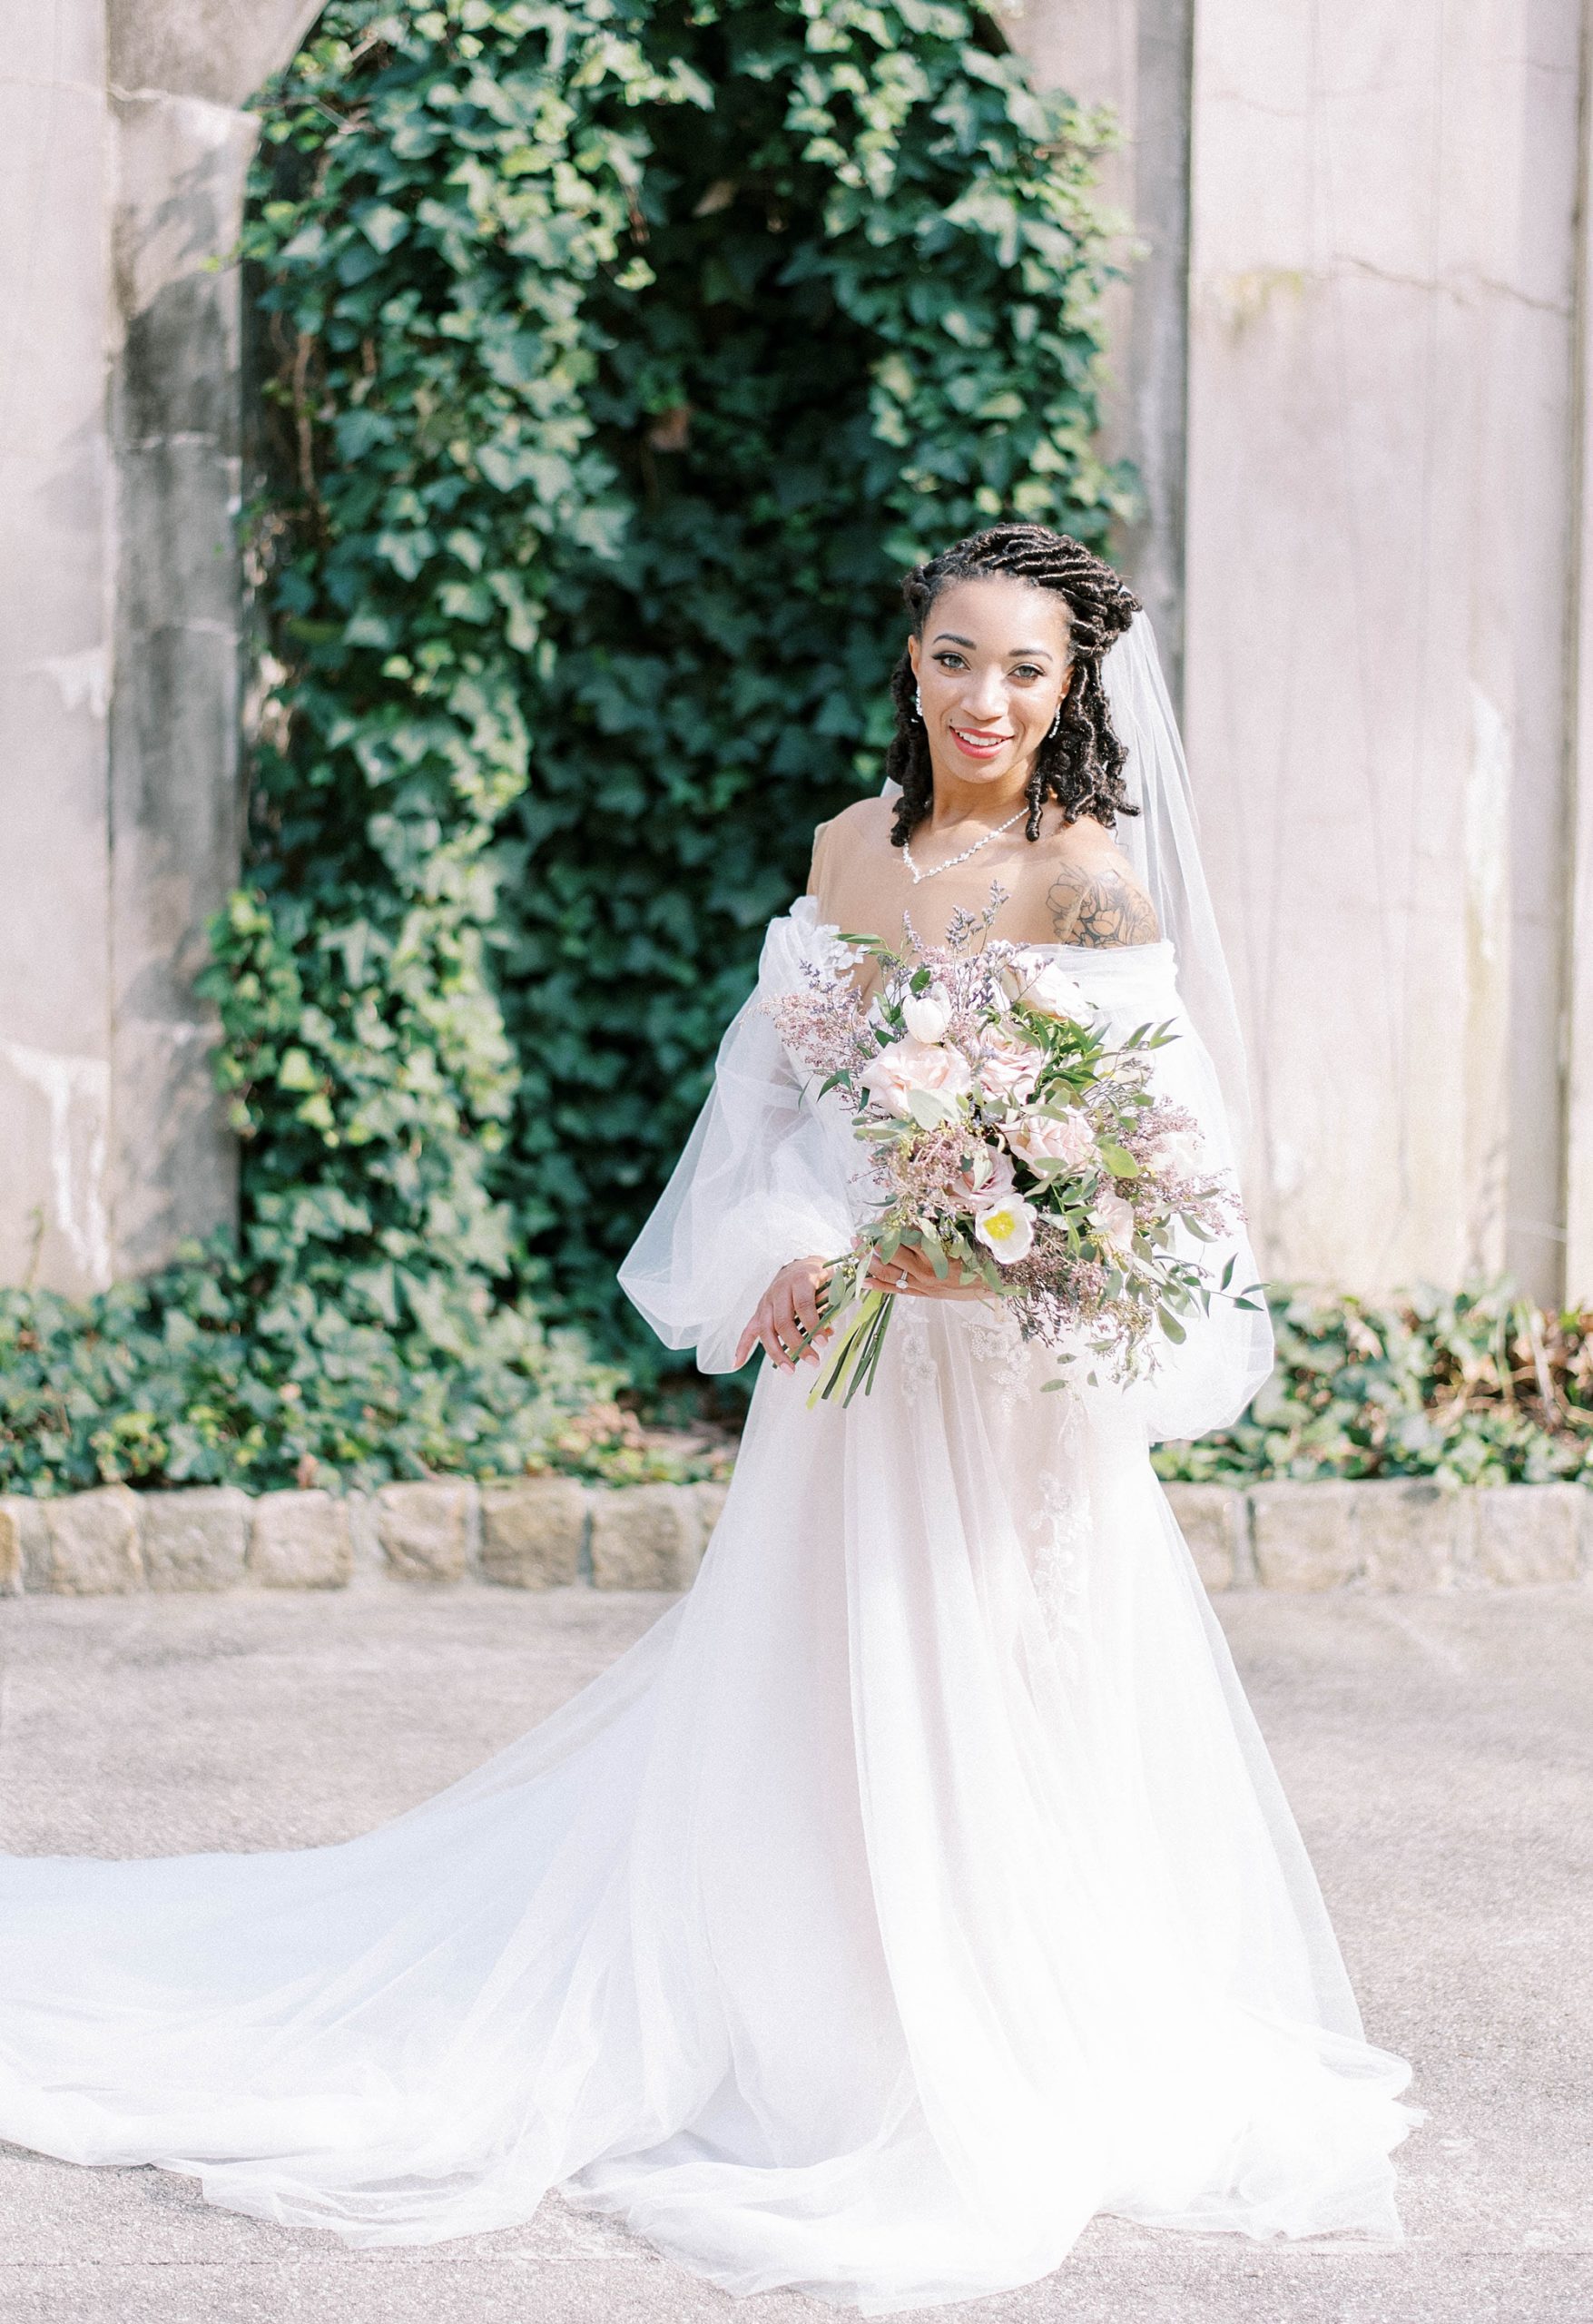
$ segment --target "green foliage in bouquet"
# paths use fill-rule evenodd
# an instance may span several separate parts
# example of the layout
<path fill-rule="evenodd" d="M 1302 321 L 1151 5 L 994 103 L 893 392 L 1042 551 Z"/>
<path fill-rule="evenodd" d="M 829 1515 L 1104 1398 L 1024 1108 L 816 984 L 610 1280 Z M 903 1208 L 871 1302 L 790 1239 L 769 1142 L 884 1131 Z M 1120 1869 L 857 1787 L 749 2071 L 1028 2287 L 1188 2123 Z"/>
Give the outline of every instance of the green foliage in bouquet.
<path fill-rule="evenodd" d="M 870 1393 L 895 1312 L 898 1259 L 984 1286 L 1057 1362 L 1047 1388 L 1065 1388 L 1076 1360 L 1087 1379 L 1140 1377 L 1152 1367 L 1156 1342 L 1183 1343 L 1186 1319 L 1220 1298 L 1259 1309 L 1260 1285 L 1234 1285 L 1236 1251 L 1218 1268 L 1209 1249 L 1234 1221 L 1232 1184 L 1202 1169 L 1193 1118 L 1155 1094 L 1150 1059 L 1177 1036 L 1149 1021 L 1114 1043 L 1077 983 L 1052 962 L 1037 965 L 990 934 L 1002 896 L 996 888 L 983 913 L 956 913 L 941 947 L 914 960 L 870 934 L 841 932 L 826 962 L 770 1008 L 785 1046 L 826 1094 L 837 1092 L 864 1147 L 877 1201 L 831 1273 L 818 1315 L 834 1331 L 809 1403 Z M 857 978 L 860 954 L 872 960 L 878 979 L 867 992 Z"/>
<path fill-rule="evenodd" d="M 215 933 L 224 1074 L 244 1146 L 244 1224 L 253 1258 L 355 1327 L 460 1333 L 483 1285 L 595 1325 L 612 1349 L 645 1353 L 612 1274 L 685 1136 L 722 1028 L 752 981 L 761 924 L 802 886 L 811 825 L 879 779 L 902 564 L 1004 510 L 1104 540 L 1126 486 L 1092 454 L 1104 241 L 1089 187 L 1100 123 L 1033 89 L 977 0 L 463 0 L 405 9 L 333 0 L 293 67 L 261 101 L 263 138 L 245 237 L 266 415 L 252 532 L 261 655 L 246 884 Z"/>

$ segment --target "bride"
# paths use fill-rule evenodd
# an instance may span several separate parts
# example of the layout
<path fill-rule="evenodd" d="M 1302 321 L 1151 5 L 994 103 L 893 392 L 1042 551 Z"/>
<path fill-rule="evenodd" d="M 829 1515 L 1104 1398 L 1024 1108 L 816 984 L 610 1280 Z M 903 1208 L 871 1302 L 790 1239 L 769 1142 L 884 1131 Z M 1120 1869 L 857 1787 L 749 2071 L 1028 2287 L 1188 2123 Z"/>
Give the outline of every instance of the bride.
<path fill-rule="evenodd" d="M 622 1280 L 663 1337 L 719 1371 L 766 1351 L 728 1502 L 694 1588 L 602 1678 L 475 1775 L 366 1837 L 319 1850 L 149 1860 L 5 1859 L 0 1877 L 0 2136 L 82 2163 L 151 2163 L 199 2176 L 209 2201 L 369 2243 L 429 2241 L 524 2222 L 554 2186 L 734 2293 L 789 2286 L 872 2315 L 1016 2287 L 1054 2270 L 1092 2215 L 1254 2237 L 1399 2233 L 1389 2155 L 1409 2124 L 1403 2064 L 1366 2043 L 1317 1886 L 1146 1449 L 1232 1420 L 1269 1367 L 1265 1318 L 1219 1303 L 1146 1383 L 1040 1393 L 1056 1359 L 1021 1338 L 992 1299 L 901 1258 L 884 1280 L 902 1295 L 871 1394 L 809 1409 L 819 1288 L 866 1197 L 846 1110 L 801 1085 L 766 1008 L 856 932 L 935 947 L 957 913 L 998 903 L 995 934 L 1059 958 L 1116 1033 L 1170 1019 L 1157 1076 L 1226 1165 L 1244 1071 L 1172 723 L 1145 618 L 1117 576 L 1073 540 L 1026 525 L 998 525 L 907 576 L 912 631 L 895 678 L 894 796 L 854 804 L 818 833 L 810 891 L 768 928 L 757 990 L 724 1037 L 713 1096 Z"/>

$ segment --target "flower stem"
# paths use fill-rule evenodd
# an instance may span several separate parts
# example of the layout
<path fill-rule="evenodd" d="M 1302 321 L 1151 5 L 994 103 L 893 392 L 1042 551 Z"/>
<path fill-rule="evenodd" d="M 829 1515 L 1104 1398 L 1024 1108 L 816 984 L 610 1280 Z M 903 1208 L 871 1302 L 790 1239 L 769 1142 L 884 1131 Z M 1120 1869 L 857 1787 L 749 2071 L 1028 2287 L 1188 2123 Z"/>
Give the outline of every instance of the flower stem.
<path fill-rule="evenodd" d="M 894 1302 L 894 1294 L 870 1290 L 860 1298 L 852 1319 L 840 1337 L 807 1401 L 811 1410 L 819 1400 L 828 1401 L 843 1386 L 847 1390 L 842 1402 L 848 1405 L 860 1385 L 866 1389 L 871 1379 Z"/>

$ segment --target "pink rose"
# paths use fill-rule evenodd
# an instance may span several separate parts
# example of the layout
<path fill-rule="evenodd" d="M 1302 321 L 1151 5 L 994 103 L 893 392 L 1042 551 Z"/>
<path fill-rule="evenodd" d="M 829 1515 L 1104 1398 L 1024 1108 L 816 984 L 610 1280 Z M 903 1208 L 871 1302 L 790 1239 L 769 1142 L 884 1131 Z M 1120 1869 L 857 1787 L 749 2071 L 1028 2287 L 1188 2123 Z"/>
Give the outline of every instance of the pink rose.
<path fill-rule="evenodd" d="M 980 1054 L 978 1075 L 981 1088 L 988 1097 L 1018 1105 L 1027 1104 L 1033 1092 L 1044 1059 L 1042 1051 L 1030 1043 L 996 1030 L 988 1037 Z"/>
<path fill-rule="evenodd" d="M 1020 954 L 1015 964 L 1022 980 L 1016 999 L 1047 1016 L 1083 1022 L 1093 1013 L 1081 987 L 1054 961 Z"/>
<path fill-rule="evenodd" d="M 909 1037 L 884 1049 L 860 1077 L 861 1084 L 899 1119 L 917 1118 L 911 1101 L 914 1093 L 923 1093 L 937 1100 L 948 1118 L 956 1114 L 958 1099 L 968 1093 L 972 1084 L 972 1070 L 959 1051 L 939 1043 L 926 1043 Z"/>
<path fill-rule="evenodd" d="M 1097 1198 L 1092 1215 L 1092 1222 L 1100 1239 L 1110 1248 L 1121 1255 L 1126 1255 L 1131 1248 L 1135 1225 L 1135 1215 L 1131 1205 L 1121 1196 L 1112 1192 L 1103 1192 Z"/>
<path fill-rule="evenodd" d="M 1001 1200 L 1015 1189 L 1015 1172 L 1009 1157 L 999 1149 L 987 1146 L 981 1148 L 988 1165 L 988 1174 L 980 1184 L 976 1185 L 971 1168 L 957 1174 L 952 1185 L 966 1196 L 971 1207 L 977 1207 Z"/>
<path fill-rule="evenodd" d="M 1095 1139 L 1087 1118 L 1072 1108 L 1059 1118 L 1044 1115 L 1029 1116 L 1018 1124 L 1006 1126 L 1006 1137 L 1013 1151 L 1031 1166 L 1051 1163 L 1081 1169 L 1095 1159 Z"/>

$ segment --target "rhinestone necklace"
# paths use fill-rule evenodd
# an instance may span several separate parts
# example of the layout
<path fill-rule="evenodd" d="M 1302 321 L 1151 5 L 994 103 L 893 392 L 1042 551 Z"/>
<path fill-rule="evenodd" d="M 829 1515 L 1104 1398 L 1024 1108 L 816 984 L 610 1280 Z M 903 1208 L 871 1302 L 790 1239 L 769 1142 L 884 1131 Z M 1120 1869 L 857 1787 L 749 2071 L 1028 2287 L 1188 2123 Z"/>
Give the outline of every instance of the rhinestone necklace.
<path fill-rule="evenodd" d="M 986 833 L 967 849 L 927 871 L 920 871 L 913 859 L 910 842 L 903 842 L 903 860 L 915 885 L 925 880 L 931 879 L 966 861 L 1022 818 L 1028 812 L 1027 803 L 1009 818 Z"/>

